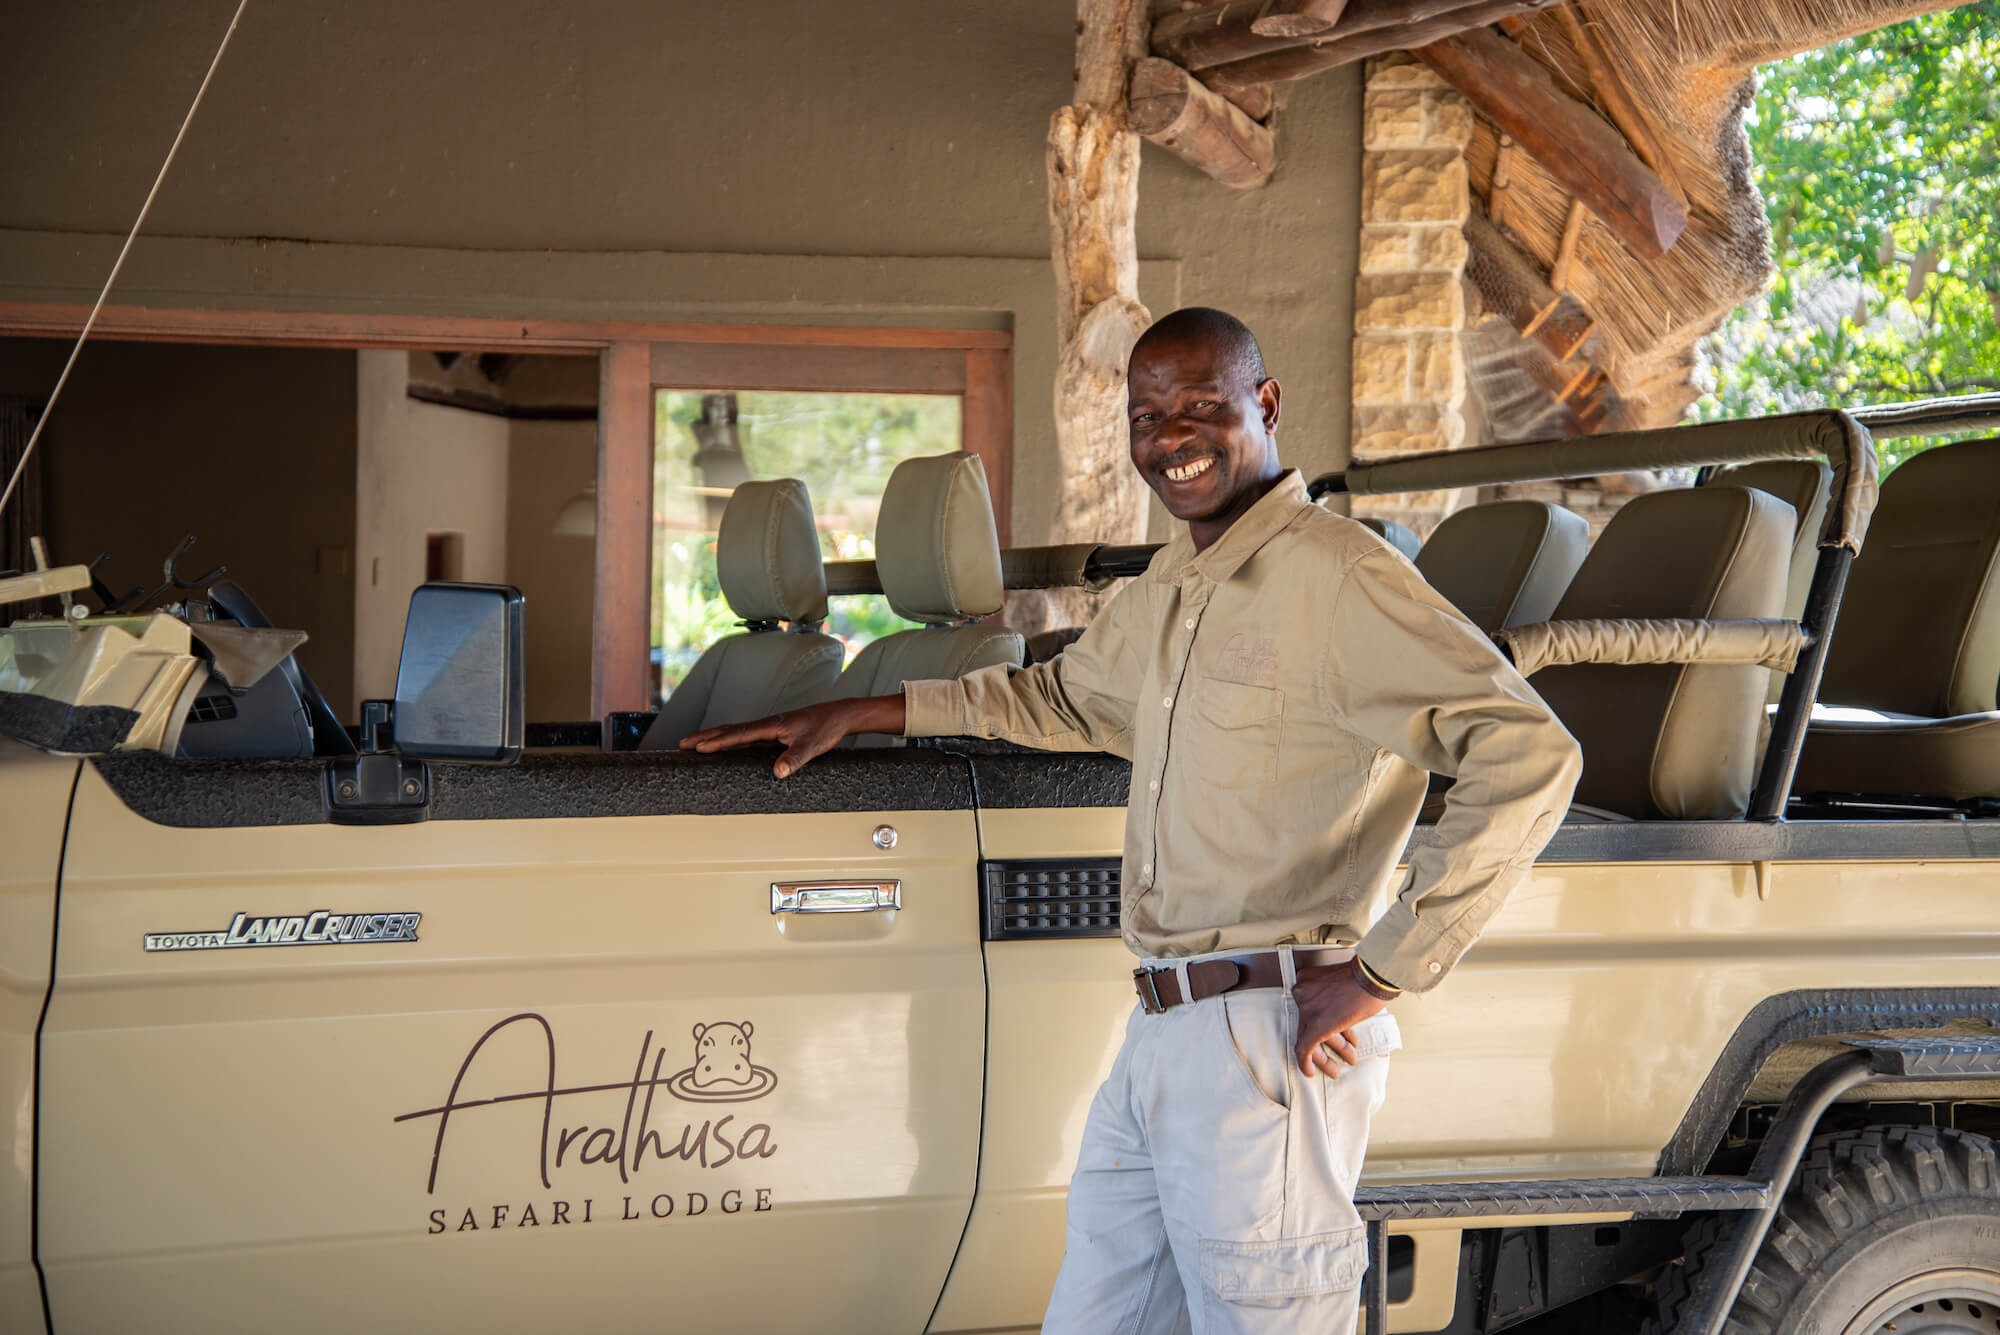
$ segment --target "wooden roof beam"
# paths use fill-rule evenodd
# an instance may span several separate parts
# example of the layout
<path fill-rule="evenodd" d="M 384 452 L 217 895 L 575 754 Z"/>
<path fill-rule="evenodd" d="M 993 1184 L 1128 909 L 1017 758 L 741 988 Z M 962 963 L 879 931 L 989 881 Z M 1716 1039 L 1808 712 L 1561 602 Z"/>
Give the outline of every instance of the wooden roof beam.
<path fill-rule="evenodd" d="M 1220 95 L 1207 88 L 1184 69 L 1166 60 L 1150 58 L 1138 62 L 1131 77 L 1127 124 L 1142 137 L 1165 148 L 1224 185 L 1243 190 L 1262 185 L 1269 179 L 1275 164 L 1274 134 Z"/>
<path fill-rule="evenodd" d="M 1261 122 L 1267 121 L 1274 107 L 1274 99 L 1271 87 L 1267 84 L 1252 84 L 1241 87 L 1214 88 L 1254 120 Z M 1148 0 L 1147 29 L 1149 35 L 1157 23 L 1167 17 L 1192 12 L 1181 0 Z M 1272 7 L 1281 4 L 1283 0 L 1266 0 Z"/>
<path fill-rule="evenodd" d="M 1619 132 L 1589 107 L 1558 88 L 1549 70 L 1495 32 L 1476 28 L 1414 49 L 1412 53 L 1436 70 L 1483 115 L 1516 140 L 1636 254 L 1648 260 L 1660 258 L 1678 239 L 1689 220 L 1685 202 L 1639 159 Z"/>
<path fill-rule="evenodd" d="M 1280 81 L 1299 78 L 1372 54 L 1431 41 L 1468 27 L 1493 23 L 1504 17 L 1548 8 L 1552 0 L 1346 0 L 1335 23 L 1315 36 L 1262 36 L 1251 26 L 1265 17 L 1274 0 L 1228 0 L 1207 8 L 1169 14 L 1155 22 L 1151 34 L 1152 51 L 1201 76 L 1209 69 L 1270 58 L 1271 78 Z M 1236 87 L 1265 81 L 1252 70 L 1232 72 L 1228 83 Z"/>
<path fill-rule="evenodd" d="M 1297 37 L 1319 35 L 1329 30 L 1337 23 L 1350 0 L 1272 0 L 1262 15 L 1251 22 L 1251 29 L 1256 35 L 1270 37 Z"/>
<path fill-rule="evenodd" d="M 1200 75 L 1195 75 L 1203 84 L 1229 101 L 1253 120 L 1261 123 L 1268 121 L 1274 108 L 1275 99 L 1271 85 L 1267 83 L 1249 85 L 1241 88 L 1229 87 L 1217 87 Z"/>
<path fill-rule="evenodd" d="M 1684 208 L 1689 197 L 1656 121 L 1637 101 L 1592 27 L 1580 18 L 1575 5 L 1564 5 L 1555 11 L 1589 77 L 1597 99 L 1639 158 L 1657 173 Z"/>
<path fill-rule="evenodd" d="M 1216 65 L 1198 71 L 1198 76 L 1220 92 L 1242 85 L 1295 81 L 1387 51 L 1421 46 L 1466 30 L 1490 24 L 1505 16 L 1542 8 L 1555 0 L 1478 0 L 1431 19 L 1399 27 L 1380 27 L 1345 36 L 1340 25 L 1323 38 L 1267 54 Z"/>

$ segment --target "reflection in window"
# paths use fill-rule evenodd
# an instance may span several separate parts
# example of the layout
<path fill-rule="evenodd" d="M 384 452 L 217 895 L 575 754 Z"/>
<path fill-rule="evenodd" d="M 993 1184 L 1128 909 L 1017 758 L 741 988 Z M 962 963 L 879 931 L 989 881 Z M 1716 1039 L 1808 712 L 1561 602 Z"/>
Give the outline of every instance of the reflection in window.
<path fill-rule="evenodd" d="M 653 653 L 657 694 L 670 695 L 706 647 L 739 628 L 716 582 L 715 543 L 721 515 L 732 488 L 743 480 L 788 477 L 803 480 L 811 494 L 823 559 L 871 559 L 880 498 L 890 472 L 903 459 L 960 449 L 960 403 L 957 396 L 763 391 L 724 393 L 660 390 L 655 393 L 655 458 Z M 872 639 L 916 625 L 893 614 L 880 594 L 833 598 L 825 631 L 845 642 L 848 661 Z"/>

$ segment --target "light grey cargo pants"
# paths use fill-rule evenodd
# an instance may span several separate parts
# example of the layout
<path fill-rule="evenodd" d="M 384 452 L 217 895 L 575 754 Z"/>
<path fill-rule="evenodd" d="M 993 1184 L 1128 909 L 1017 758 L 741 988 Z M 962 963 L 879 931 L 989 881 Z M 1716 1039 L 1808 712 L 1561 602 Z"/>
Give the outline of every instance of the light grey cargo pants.
<path fill-rule="evenodd" d="M 1065 1256 L 1043 1326 L 1045 1335 L 1161 1335 L 1191 1328 L 1195 1335 L 1271 1332 L 1352 1335 L 1356 1322 L 1366 1243 L 1352 1200 L 1372 1118 L 1384 1099 L 1389 1053 L 1402 1046 L 1395 1020 L 1381 1013 L 1354 1031 L 1363 1060 L 1336 1079 L 1303 1076 L 1293 1057 L 1299 1013 L 1286 988 L 1221 995 L 1149 1016 L 1135 1007 L 1113 1067 L 1091 1107 L 1069 1193 Z"/>

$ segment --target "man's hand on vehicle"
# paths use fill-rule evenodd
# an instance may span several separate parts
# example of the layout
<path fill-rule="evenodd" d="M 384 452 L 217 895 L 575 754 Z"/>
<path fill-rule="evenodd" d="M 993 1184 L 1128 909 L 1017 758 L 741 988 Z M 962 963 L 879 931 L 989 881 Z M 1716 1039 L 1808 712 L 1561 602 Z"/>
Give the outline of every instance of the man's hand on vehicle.
<path fill-rule="evenodd" d="M 1292 994 L 1299 1008 L 1297 1059 L 1304 1075 L 1324 1074 L 1337 1079 L 1343 1066 L 1353 1066 L 1360 1057 L 1351 1029 L 1381 1011 L 1387 1004 L 1366 990 L 1357 978 L 1354 960 L 1341 964 L 1301 967 Z"/>
<path fill-rule="evenodd" d="M 804 707 L 751 722 L 705 729 L 683 737 L 679 748 L 705 753 L 774 741 L 786 747 L 773 767 L 773 774 L 782 780 L 850 735 L 867 732 L 901 734 L 905 725 L 904 697 L 899 694 L 832 701 Z"/>

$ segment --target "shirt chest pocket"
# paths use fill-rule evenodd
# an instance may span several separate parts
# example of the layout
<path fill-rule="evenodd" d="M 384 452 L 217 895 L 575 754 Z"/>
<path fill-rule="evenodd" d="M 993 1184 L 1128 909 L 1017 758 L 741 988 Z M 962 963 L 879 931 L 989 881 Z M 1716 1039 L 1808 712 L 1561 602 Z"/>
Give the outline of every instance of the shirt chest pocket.
<path fill-rule="evenodd" d="M 1189 760 L 1199 783 L 1231 788 L 1268 784 L 1276 782 L 1282 731 L 1284 694 L 1280 690 L 1215 679 L 1204 679 L 1197 683 Z"/>

